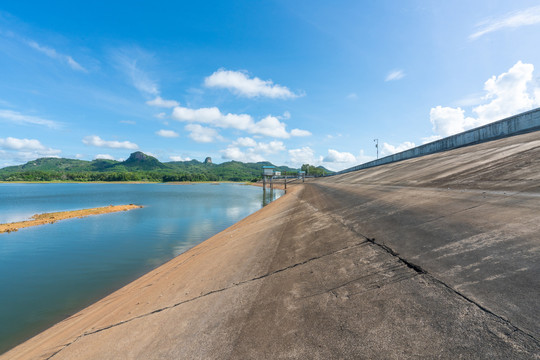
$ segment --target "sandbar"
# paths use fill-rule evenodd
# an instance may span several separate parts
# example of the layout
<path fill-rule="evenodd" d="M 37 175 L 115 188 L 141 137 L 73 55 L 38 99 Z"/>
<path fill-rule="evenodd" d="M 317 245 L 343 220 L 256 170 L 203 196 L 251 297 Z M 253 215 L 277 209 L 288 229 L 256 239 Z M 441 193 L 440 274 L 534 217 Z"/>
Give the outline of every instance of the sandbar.
<path fill-rule="evenodd" d="M 0 233 L 17 231 L 18 229 L 28 227 L 46 224 L 51 224 L 57 221 L 76 217 L 81 218 L 88 216 L 122 211 L 126 211 L 144 207 L 140 205 L 129 204 L 129 205 L 113 205 L 102 207 L 69 211 L 46 213 L 33 215 L 30 220 L 23 221 L 4 224 L 0 224 Z"/>

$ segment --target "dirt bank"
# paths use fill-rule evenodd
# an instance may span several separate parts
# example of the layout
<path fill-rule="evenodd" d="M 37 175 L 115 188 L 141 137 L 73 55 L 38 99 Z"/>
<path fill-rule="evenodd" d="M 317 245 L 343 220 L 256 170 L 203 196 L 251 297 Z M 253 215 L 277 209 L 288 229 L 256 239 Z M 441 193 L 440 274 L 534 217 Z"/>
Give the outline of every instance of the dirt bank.
<path fill-rule="evenodd" d="M 89 216 L 124 211 L 140 208 L 143 206 L 130 204 L 131 205 L 118 205 L 114 206 L 112 205 L 104 207 L 86 209 L 70 211 L 36 214 L 31 217 L 31 220 L 16 222 L 4 224 L 0 224 L 0 233 L 17 231 L 18 229 L 28 227 L 54 223 L 57 221 L 72 218 L 80 218 Z"/>

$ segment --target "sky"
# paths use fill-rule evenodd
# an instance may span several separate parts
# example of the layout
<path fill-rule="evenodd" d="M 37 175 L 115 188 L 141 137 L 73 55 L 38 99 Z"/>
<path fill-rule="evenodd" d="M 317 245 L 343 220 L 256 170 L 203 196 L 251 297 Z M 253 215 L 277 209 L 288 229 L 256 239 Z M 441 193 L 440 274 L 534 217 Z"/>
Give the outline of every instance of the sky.
<path fill-rule="evenodd" d="M 307 163 L 338 171 L 368 161 L 378 157 L 395 153 L 540 106 L 540 7 L 537 1 L 476 0 L 472 1 L 316 1 L 224 1 L 14 1 L 0 0 L 0 167 L 21 164 L 40 157 L 60 157 L 90 160 L 102 158 L 123 160 L 136 150 L 157 157 L 161 162 L 211 158 L 216 163 L 233 160 L 248 162 L 266 161 L 295 168 Z"/>

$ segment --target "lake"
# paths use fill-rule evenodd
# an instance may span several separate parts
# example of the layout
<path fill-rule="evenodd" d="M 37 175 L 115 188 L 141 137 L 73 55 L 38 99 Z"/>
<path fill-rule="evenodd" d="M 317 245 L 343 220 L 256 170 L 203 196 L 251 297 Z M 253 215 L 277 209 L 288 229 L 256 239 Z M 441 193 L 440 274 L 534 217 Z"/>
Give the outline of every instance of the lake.
<path fill-rule="evenodd" d="M 37 213 L 73 210 L 111 205 L 132 204 L 143 205 L 144 208 L 128 211 L 60 221 L 56 223 L 22 229 L 16 232 L 0 234 L 0 354 L 10 348 L 87 306 L 240 220 L 283 194 L 282 190 L 267 191 L 264 198 L 262 188 L 237 184 L 205 184 L 183 185 L 151 184 L 0 184 L 0 223 L 24 220 Z"/>

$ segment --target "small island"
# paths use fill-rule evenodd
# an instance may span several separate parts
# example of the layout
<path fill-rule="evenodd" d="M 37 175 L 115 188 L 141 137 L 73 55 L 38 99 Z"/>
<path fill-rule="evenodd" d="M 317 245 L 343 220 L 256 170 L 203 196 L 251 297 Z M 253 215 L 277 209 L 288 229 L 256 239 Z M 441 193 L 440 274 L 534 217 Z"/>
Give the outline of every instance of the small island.
<path fill-rule="evenodd" d="M 68 211 L 37 214 L 33 215 L 30 220 L 10 223 L 4 224 L 0 224 L 0 233 L 17 231 L 18 229 L 28 227 L 46 224 L 51 224 L 57 221 L 76 217 L 80 218 L 88 216 L 122 211 L 126 211 L 144 207 L 140 205 L 128 204 L 130 205 L 118 205 L 114 206 L 112 205 L 104 207 Z"/>

